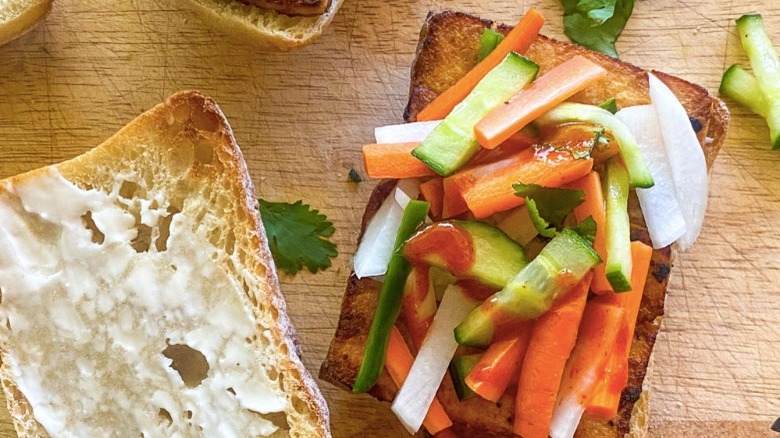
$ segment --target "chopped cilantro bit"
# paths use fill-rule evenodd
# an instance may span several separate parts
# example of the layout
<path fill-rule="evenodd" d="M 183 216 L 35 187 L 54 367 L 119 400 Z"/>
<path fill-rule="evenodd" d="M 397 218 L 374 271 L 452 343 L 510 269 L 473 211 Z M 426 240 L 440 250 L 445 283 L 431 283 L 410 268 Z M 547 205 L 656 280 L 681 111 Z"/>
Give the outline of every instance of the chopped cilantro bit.
<path fill-rule="evenodd" d="M 350 168 L 349 173 L 348 175 L 351 181 L 358 183 L 363 181 L 363 180 L 362 176 L 358 173 L 358 171 L 353 168 Z"/>
<path fill-rule="evenodd" d="M 572 41 L 587 48 L 601 52 L 616 58 L 615 42 L 623 30 L 633 10 L 634 0 L 561 0 L 564 8 L 564 32 Z"/>

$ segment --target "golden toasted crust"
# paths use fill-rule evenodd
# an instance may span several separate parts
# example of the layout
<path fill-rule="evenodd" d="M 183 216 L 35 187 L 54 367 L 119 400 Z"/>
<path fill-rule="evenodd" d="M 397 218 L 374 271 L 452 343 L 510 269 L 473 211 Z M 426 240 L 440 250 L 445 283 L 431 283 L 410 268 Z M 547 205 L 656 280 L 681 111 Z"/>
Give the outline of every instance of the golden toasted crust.
<path fill-rule="evenodd" d="M 52 8 L 53 0 L 13 0 L 15 1 L 6 2 L 5 6 L 0 5 L 0 46 L 20 36 L 32 29 L 46 17 Z M 5 7 L 9 11 L 3 11 Z"/>
<path fill-rule="evenodd" d="M 275 11 L 279 13 L 291 16 L 315 16 L 323 14 L 330 5 L 330 0 L 243 0 L 243 2 L 258 7 Z"/>
<path fill-rule="evenodd" d="M 510 28 L 467 14 L 447 11 L 429 15 L 421 31 L 416 57 L 411 70 L 410 97 L 404 115 L 405 121 L 414 121 L 418 112 L 438 95 L 453 84 L 476 64 L 480 35 L 487 26 L 506 33 Z M 669 247 L 654 251 L 629 359 L 630 373 L 628 385 L 623 391 L 618 417 L 608 421 L 583 419 L 576 436 L 587 437 L 624 436 L 634 427 L 643 426 L 647 394 L 642 392 L 642 386 L 663 312 L 665 294 L 674 253 Z M 571 100 L 595 105 L 614 96 L 619 107 L 649 103 L 647 71 L 604 55 L 540 35 L 525 55 L 540 64 L 540 75 L 574 55 L 583 55 L 608 70 L 608 76 L 574 96 Z M 370 279 L 358 280 L 353 276 L 348 283 L 342 306 L 342 314 L 329 354 L 320 372 L 320 378 L 349 387 L 353 382 L 362 357 L 366 337 L 376 304 L 378 285 Z M 514 396 L 510 391 L 496 404 L 477 398 L 459 403 L 448 377 L 437 395 L 455 424 L 454 430 L 464 436 L 511 436 L 512 430 Z M 729 119 L 728 111 L 722 101 L 713 97 L 702 87 L 660 72 L 653 72 L 671 88 L 692 118 L 696 118 L 702 125 L 699 135 L 709 168 L 723 142 Z M 632 227 L 632 240 L 650 241 L 638 203 L 634 194 L 629 205 Z M 364 214 L 363 227 L 392 188 L 392 182 L 384 182 L 375 189 Z M 397 388 L 384 372 L 382 376 L 370 393 L 381 400 L 391 401 Z"/>
<path fill-rule="evenodd" d="M 287 413 L 293 436 L 306 437 L 330 437 L 328 408 L 314 380 L 302 364 L 295 330 L 288 316 L 264 230 L 257 207 L 257 201 L 245 162 L 226 119 L 214 101 L 194 91 L 183 91 L 172 96 L 163 103 L 141 115 L 95 149 L 73 159 L 53 166 L 67 179 L 83 189 L 96 189 L 110 191 L 115 183 L 115 175 L 123 170 L 143 170 L 149 173 L 161 172 L 155 165 L 186 172 L 186 183 L 177 190 L 177 196 L 186 197 L 193 190 L 223 190 L 227 200 L 220 226 L 231 227 L 235 235 L 235 248 L 242 253 L 242 265 L 253 278 L 248 280 L 245 291 L 249 300 L 256 308 L 257 330 L 263 337 L 267 331 L 273 340 L 268 352 L 278 358 L 281 385 L 286 394 L 290 395 L 291 405 Z M 5 363 L 0 373 L 9 408 L 20 436 L 45 436 L 45 431 L 34 419 L 32 408 L 14 383 Z M 22 180 L 36 177 L 44 168 L 1 181 L 14 184 Z M 262 313 L 273 322 L 258 319 Z M 160 160 L 150 160 L 150 156 Z"/>

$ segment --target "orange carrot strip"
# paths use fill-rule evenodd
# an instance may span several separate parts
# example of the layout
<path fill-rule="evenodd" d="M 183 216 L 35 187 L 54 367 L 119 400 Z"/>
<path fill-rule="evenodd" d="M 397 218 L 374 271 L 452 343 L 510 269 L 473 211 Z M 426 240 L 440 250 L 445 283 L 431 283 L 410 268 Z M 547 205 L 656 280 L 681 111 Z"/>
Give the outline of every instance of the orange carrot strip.
<path fill-rule="evenodd" d="M 443 182 L 441 178 L 433 178 L 420 185 L 420 191 L 425 199 L 430 205 L 429 211 L 432 217 L 436 218 L 440 218 L 442 215 L 443 200 L 444 196 Z"/>
<path fill-rule="evenodd" d="M 509 102 L 499 106 L 491 111 L 475 125 L 474 132 L 479 142 L 484 148 L 491 149 L 496 147 L 532 121 L 565 100 L 583 89 L 607 73 L 605 69 L 582 56 L 578 55 L 562 63 L 552 69 L 522 90 Z"/>
<path fill-rule="evenodd" d="M 498 161 L 508 157 L 535 144 L 538 144 L 539 139 L 529 135 L 519 130 L 495 149 L 480 149 L 473 157 L 470 162 L 475 165 Z"/>
<path fill-rule="evenodd" d="M 434 317 L 437 309 L 434 292 L 430 280 L 428 266 L 413 266 L 404 286 L 402 301 L 402 308 L 405 320 L 414 344 L 418 350 L 427 334 Z"/>
<path fill-rule="evenodd" d="M 568 186 L 573 189 L 582 190 L 585 192 L 585 199 L 583 203 L 574 208 L 575 219 L 579 222 L 585 219 L 589 216 L 593 218 L 597 225 L 593 247 L 602 259 L 602 263 L 595 268 L 591 289 L 595 294 L 603 294 L 608 292 L 612 292 L 612 288 L 606 277 L 604 260 L 607 261 L 606 240 L 606 228 L 605 205 L 599 174 L 593 170 L 588 175 L 569 184 Z"/>
<path fill-rule="evenodd" d="M 494 341 L 485 352 L 464 381 L 475 393 L 488 400 L 496 402 L 501 398 L 523 360 L 530 339 L 533 323 L 524 323 L 509 336 L 504 339 Z"/>
<path fill-rule="evenodd" d="M 526 438 L 547 438 L 553 411 L 564 367 L 575 343 L 579 326 L 591 281 L 592 273 L 588 274 L 564 296 L 557 299 L 550 310 L 538 318 L 532 332 L 519 379 L 515 410 L 514 433 Z"/>
<path fill-rule="evenodd" d="M 388 345 L 385 366 L 392 379 L 399 388 L 402 386 L 406 379 L 412 366 L 414 359 L 399 330 L 393 325 L 390 335 L 390 340 Z M 434 398 L 431 404 L 424 420 L 423 425 L 430 434 L 435 434 L 452 426 L 452 422 L 440 403 L 438 398 Z"/>
<path fill-rule="evenodd" d="M 617 299 L 622 299 L 625 311 L 623 321 L 618 332 L 613 350 L 606 367 L 604 379 L 596 386 L 593 397 L 586 407 L 586 415 L 606 419 L 614 418 L 617 414 L 622 390 L 626 386 L 628 377 L 628 359 L 643 292 L 652 256 L 652 248 L 640 242 L 631 243 L 633 268 L 631 279 L 632 291 L 613 295 Z"/>
<path fill-rule="evenodd" d="M 516 25 L 490 54 L 453 85 L 443 92 L 420 112 L 417 117 L 417 121 L 441 120 L 448 115 L 454 107 L 464 99 L 487 73 L 495 67 L 512 51 L 522 54 L 527 50 L 535 39 L 544 22 L 544 17 L 531 7 Z"/>
<path fill-rule="evenodd" d="M 496 163 L 476 167 L 467 171 L 471 177 L 464 177 L 468 180 L 461 184 L 460 194 L 473 214 L 479 219 L 487 217 L 494 213 L 519 206 L 524 202 L 522 198 L 516 196 L 511 184 L 520 183 L 533 183 L 550 187 L 557 187 L 586 175 L 592 168 L 592 159 L 575 159 L 567 152 L 527 149 Z M 457 174 L 452 177 L 464 178 Z"/>
<path fill-rule="evenodd" d="M 371 144 L 365 145 L 362 149 L 365 167 L 370 178 L 391 178 L 395 179 L 419 177 L 436 175 L 437 174 L 421 161 L 412 155 L 410 152 L 420 144 L 416 142 L 409 143 L 385 144 Z"/>

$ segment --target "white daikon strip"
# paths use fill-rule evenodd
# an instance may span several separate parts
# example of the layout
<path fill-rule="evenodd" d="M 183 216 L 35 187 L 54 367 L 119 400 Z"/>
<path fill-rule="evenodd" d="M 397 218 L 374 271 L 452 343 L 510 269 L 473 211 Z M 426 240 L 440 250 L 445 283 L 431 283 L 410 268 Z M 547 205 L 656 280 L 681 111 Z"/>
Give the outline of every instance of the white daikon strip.
<path fill-rule="evenodd" d="M 686 223 L 686 233 L 677 241 L 681 249 L 685 250 L 691 246 L 698 236 L 701 230 L 707 205 L 708 187 L 706 160 L 700 144 L 692 127 L 686 111 L 675 95 L 662 81 L 650 73 L 649 78 L 649 88 L 652 104 L 656 112 L 664 141 L 678 200 Z"/>
<path fill-rule="evenodd" d="M 458 346 L 454 336 L 454 328 L 465 319 L 469 312 L 477 306 L 478 302 L 467 296 L 460 287 L 451 285 L 445 291 L 442 301 L 433 321 L 429 332 L 424 341 L 414 362 L 406 380 L 400 389 L 392 405 L 392 409 L 407 430 L 412 434 L 418 431 L 442 381 L 451 360 Z"/>
<path fill-rule="evenodd" d="M 556 407 L 551 421 L 550 434 L 551 438 L 572 438 L 579 424 L 585 409 L 585 407 L 578 403 L 576 399 L 572 397 L 568 397 L 560 402 Z"/>
<path fill-rule="evenodd" d="M 668 159 L 655 108 L 651 105 L 640 105 L 621 109 L 616 115 L 628 128 L 634 136 L 647 163 L 655 185 L 647 189 L 637 188 L 636 191 L 654 248 L 662 248 L 676 241 L 686 232 L 686 223 L 678 199 Z"/>
<path fill-rule="evenodd" d="M 382 204 L 379 209 L 369 222 L 353 259 L 353 268 L 357 278 L 381 276 L 385 274 L 392 254 L 395 241 L 401 222 L 404 209 L 411 199 L 416 199 L 419 194 L 419 181 L 415 179 L 401 180 Z"/>
<path fill-rule="evenodd" d="M 441 122 L 441 119 L 435 121 L 431 121 L 407 123 L 395 125 L 391 125 L 375 128 L 375 133 L 376 143 L 380 144 L 395 143 L 422 142 Z"/>

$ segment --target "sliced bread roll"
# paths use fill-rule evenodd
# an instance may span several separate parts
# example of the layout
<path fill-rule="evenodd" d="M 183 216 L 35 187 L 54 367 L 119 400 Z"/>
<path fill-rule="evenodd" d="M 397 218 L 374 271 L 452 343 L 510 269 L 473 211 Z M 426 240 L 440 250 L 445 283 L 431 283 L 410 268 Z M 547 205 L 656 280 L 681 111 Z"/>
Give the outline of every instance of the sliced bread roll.
<path fill-rule="evenodd" d="M 343 0 L 332 0 L 323 14 L 312 16 L 288 16 L 270 9 L 265 9 L 236 0 L 186 0 L 185 2 L 192 5 L 201 15 L 204 21 L 214 26 L 245 40 L 253 42 L 260 48 L 280 50 L 284 51 L 307 44 L 320 35 L 324 27 L 328 25 L 342 4 Z"/>
<path fill-rule="evenodd" d="M 267 436 L 330 437 L 327 407 L 318 388 L 299 358 L 295 331 L 287 315 L 245 163 L 224 115 L 213 101 L 195 92 L 181 92 L 145 113 L 95 149 L 69 161 L 0 181 L 0 378 L 19 436 Z"/>
<path fill-rule="evenodd" d="M 52 7 L 53 0 L 0 0 L 0 45 L 4 44 L 20 36 L 33 28 L 48 14 Z"/>

